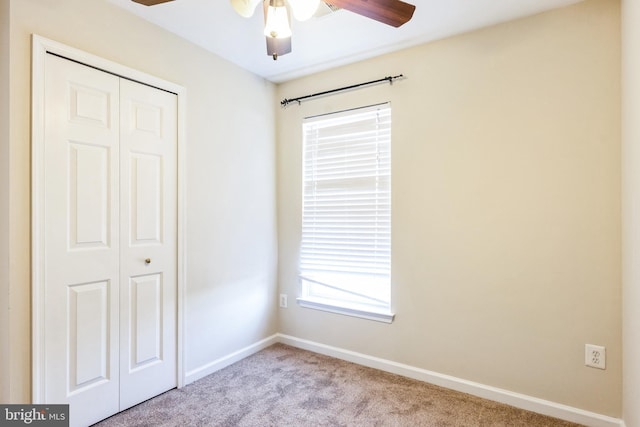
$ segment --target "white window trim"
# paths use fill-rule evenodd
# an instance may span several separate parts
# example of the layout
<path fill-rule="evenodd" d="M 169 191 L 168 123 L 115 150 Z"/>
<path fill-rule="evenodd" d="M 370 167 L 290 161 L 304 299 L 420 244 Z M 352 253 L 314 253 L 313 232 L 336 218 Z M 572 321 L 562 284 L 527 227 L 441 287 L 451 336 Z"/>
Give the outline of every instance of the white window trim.
<path fill-rule="evenodd" d="M 319 310 L 332 313 L 355 317 L 391 324 L 395 318 L 395 314 L 389 311 L 375 311 L 368 307 L 364 307 L 358 308 L 354 305 L 340 305 L 334 301 L 326 302 L 318 298 L 312 298 L 298 297 L 297 302 L 301 307 Z"/>

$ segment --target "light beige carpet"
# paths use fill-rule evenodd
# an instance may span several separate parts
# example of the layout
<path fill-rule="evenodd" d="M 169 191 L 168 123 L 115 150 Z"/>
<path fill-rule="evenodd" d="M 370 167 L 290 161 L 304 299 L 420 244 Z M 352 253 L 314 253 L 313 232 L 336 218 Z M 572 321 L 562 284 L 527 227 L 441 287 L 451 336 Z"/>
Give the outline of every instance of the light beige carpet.
<path fill-rule="evenodd" d="M 385 426 L 518 426 L 527 427 L 576 426 L 570 423 L 388 373 L 280 344 L 276 344 L 230 366 L 178 390 L 173 390 L 96 424 L 101 427 L 126 426 Z"/>

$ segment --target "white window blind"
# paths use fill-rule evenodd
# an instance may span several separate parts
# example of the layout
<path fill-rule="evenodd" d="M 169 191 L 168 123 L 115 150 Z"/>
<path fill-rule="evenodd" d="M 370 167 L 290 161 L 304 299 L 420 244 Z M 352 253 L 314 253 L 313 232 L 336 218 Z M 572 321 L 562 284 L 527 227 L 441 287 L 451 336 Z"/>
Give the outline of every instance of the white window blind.
<path fill-rule="evenodd" d="M 390 301 L 391 175 L 391 112 L 389 104 L 385 104 L 306 119 L 303 124 L 304 144 L 303 173 L 303 217 L 300 268 L 302 284 L 302 300 L 312 301 L 328 306 L 343 307 L 366 312 L 389 312 Z"/>

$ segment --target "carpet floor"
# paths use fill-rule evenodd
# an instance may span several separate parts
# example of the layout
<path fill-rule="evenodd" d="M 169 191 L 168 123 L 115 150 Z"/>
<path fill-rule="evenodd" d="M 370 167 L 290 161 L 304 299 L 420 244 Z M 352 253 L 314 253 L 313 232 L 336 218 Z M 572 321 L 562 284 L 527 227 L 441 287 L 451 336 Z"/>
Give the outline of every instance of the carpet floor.
<path fill-rule="evenodd" d="M 440 387 L 281 344 L 276 344 L 180 389 L 174 389 L 98 423 L 96 427 L 135 426 L 169 427 L 174 426 L 348 426 L 453 426 L 468 427 L 479 426 L 566 427 L 574 424 Z"/>

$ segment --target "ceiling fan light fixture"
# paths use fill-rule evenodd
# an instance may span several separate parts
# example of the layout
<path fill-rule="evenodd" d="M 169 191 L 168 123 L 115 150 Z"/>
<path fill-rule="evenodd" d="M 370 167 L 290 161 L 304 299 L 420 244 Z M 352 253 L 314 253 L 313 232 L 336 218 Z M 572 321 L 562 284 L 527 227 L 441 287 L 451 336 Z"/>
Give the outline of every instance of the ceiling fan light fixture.
<path fill-rule="evenodd" d="M 265 11 L 266 14 L 265 21 L 264 35 L 268 37 L 282 39 L 291 37 L 292 33 L 290 25 L 288 10 L 283 0 L 270 0 L 268 6 Z"/>
<path fill-rule="evenodd" d="M 242 17 L 249 18 L 253 15 L 257 5 L 259 4 L 261 0 L 230 0 L 232 6 L 237 13 Z"/>
<path fill-rule="evenodd" d="M 287 0 L 292 10 L 292 12 L 296 20 L 301 21 L 305 21 L 311 18 L 316 12 L 320 4 L 320 0 Z"/>

